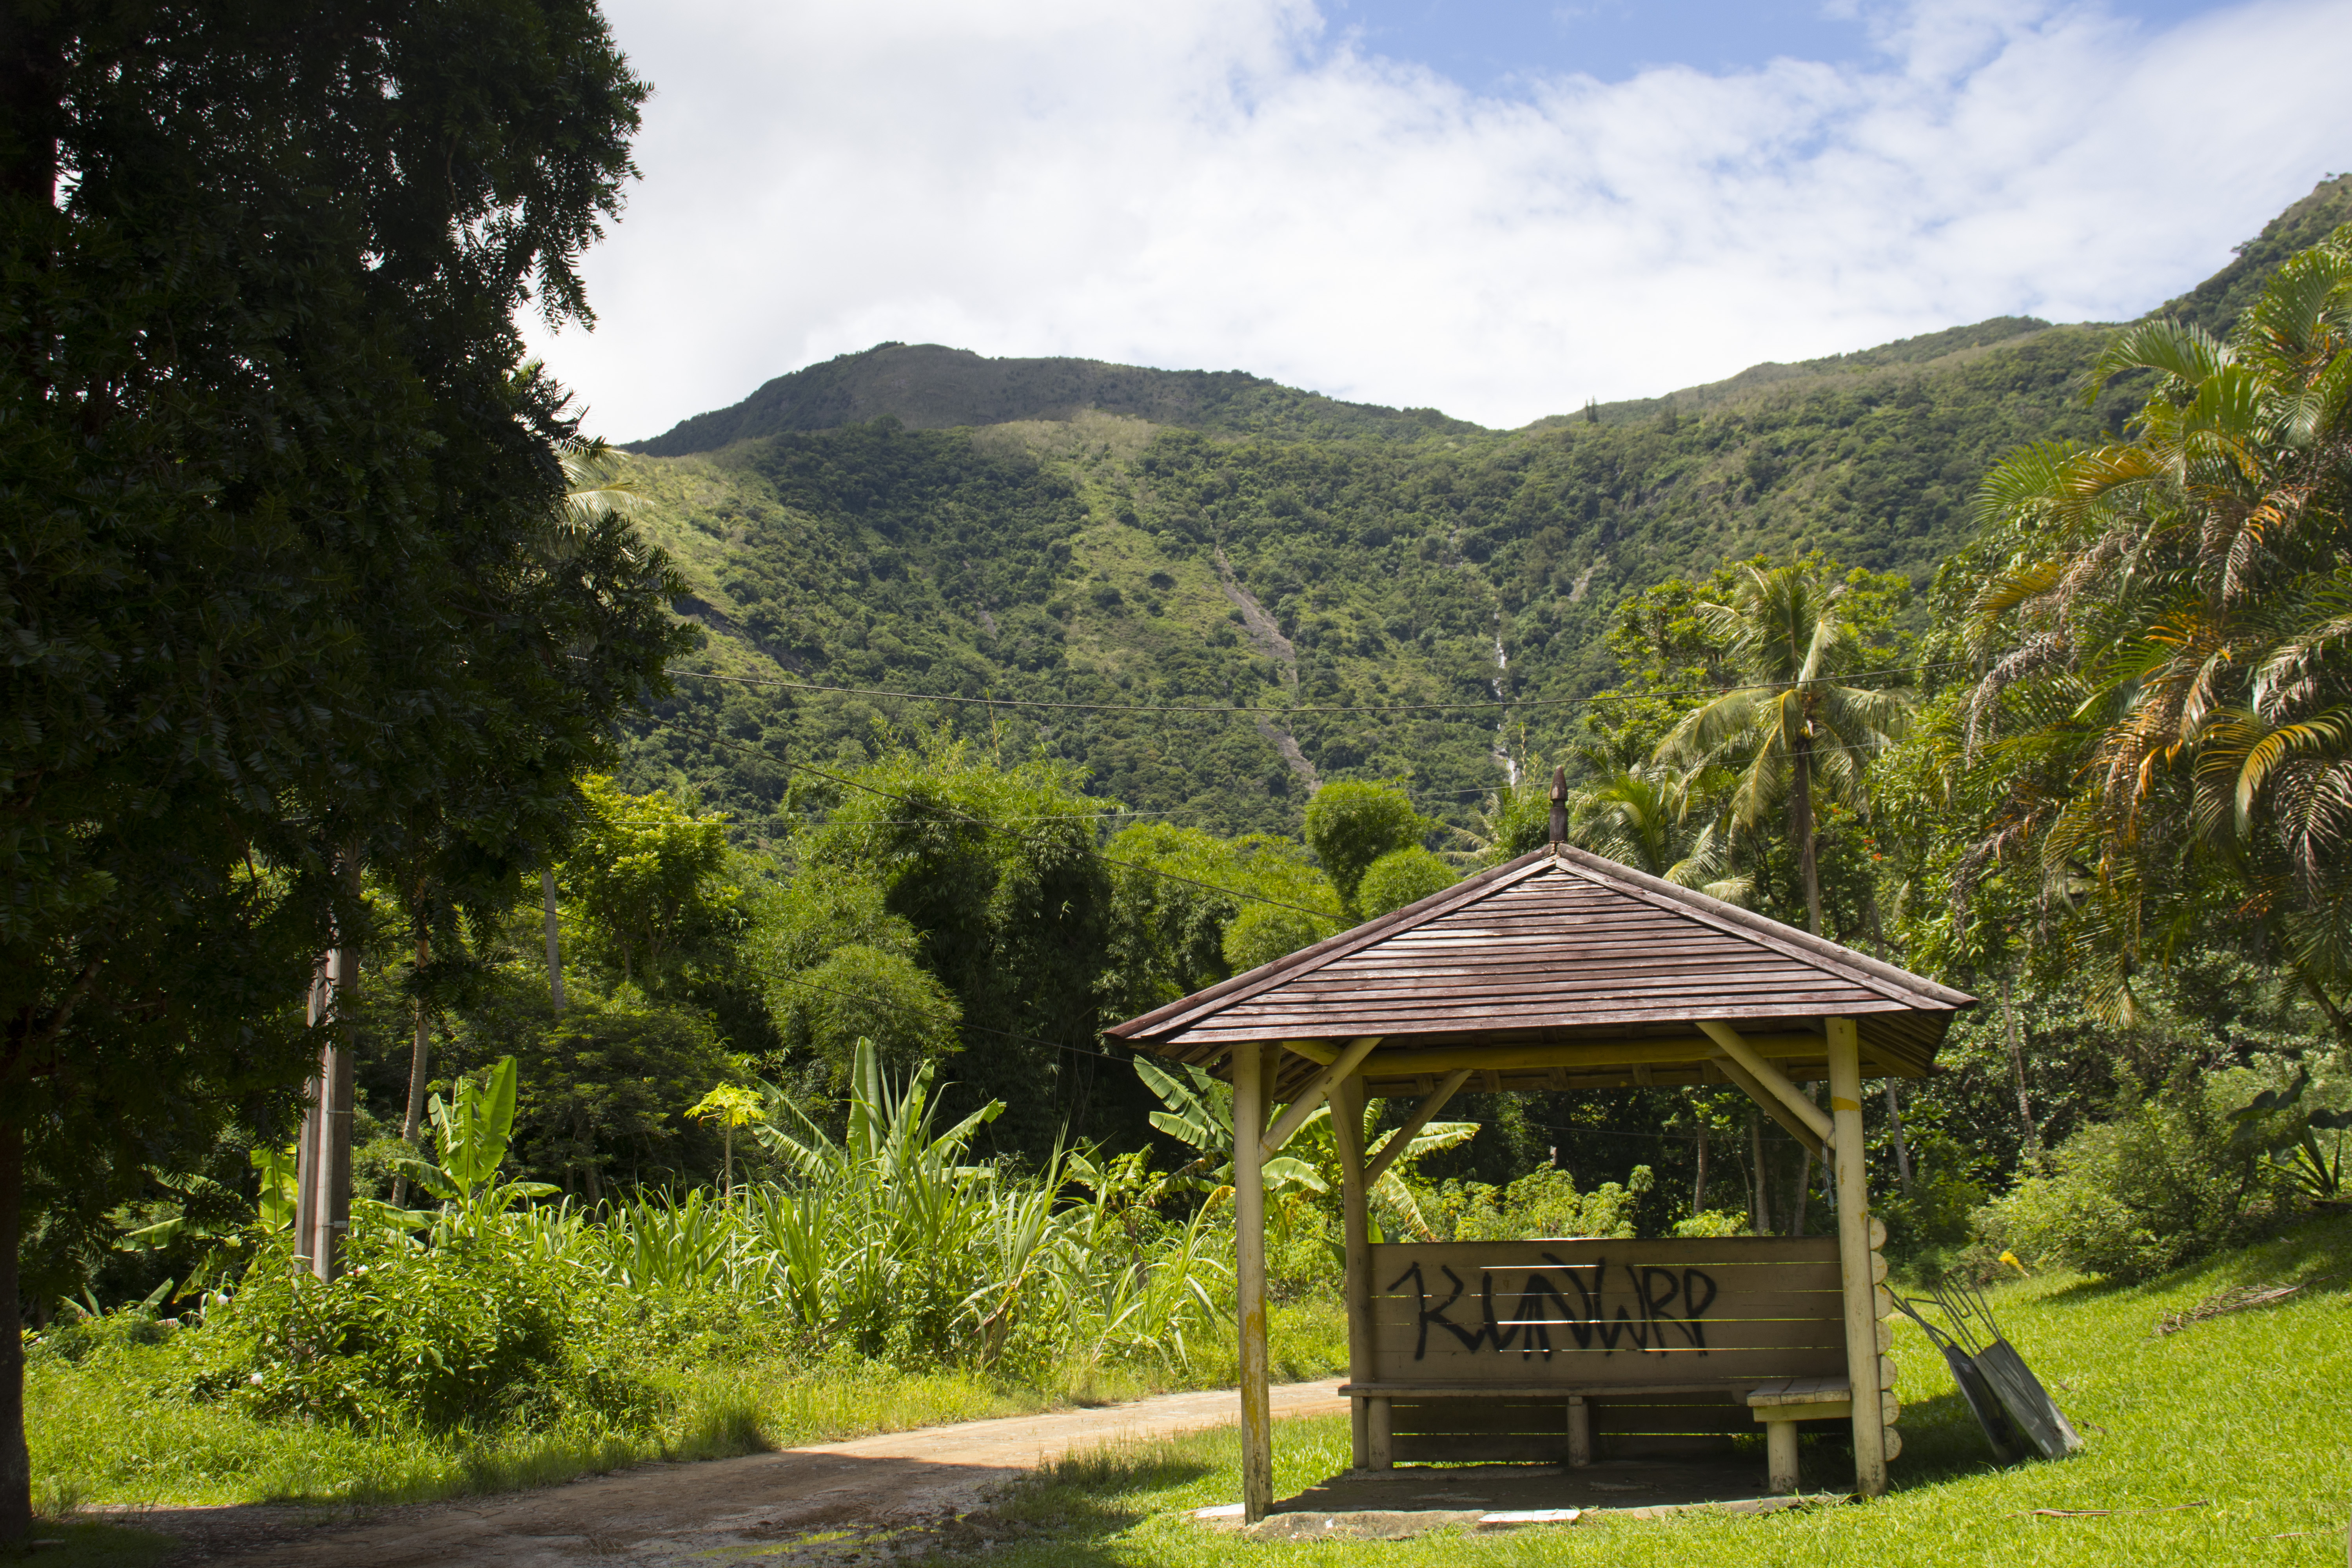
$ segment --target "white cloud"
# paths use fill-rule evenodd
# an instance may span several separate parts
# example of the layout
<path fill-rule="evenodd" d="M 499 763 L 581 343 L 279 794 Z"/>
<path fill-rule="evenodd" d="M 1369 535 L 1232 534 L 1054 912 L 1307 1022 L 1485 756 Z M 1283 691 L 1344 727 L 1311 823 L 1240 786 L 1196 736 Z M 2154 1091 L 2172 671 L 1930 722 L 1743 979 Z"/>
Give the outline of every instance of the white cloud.
<path fill-rule="evenodd" d="M 945 342 L 991 354 L 1069 354 L 1180 368 L 1241 368 L 1347 398 L 1439 407 L 1494 426 L 1724 375 L 1753 362 L 1827 353 L 2004 312 L 2103 320 L 2134 313 L 2205 276 L 2269 216 L 2347 158 L 2339 84 L 2352 78 L 2352 32 L 2336 0 L 2261 0 L 2154 33 L 2084 6 L 1975 0 L 1877 12 L 1878 59 L 1849 68 L 1790 60 L 1726 77 L 1668 67 L 1618 83 L 1547 79 L 1517 100 L 1475 97 L 1444 79 L 1333 43 L 1307 0 L 911 0 L 891 6 L 775 6 L 716 0 L 608 0 L 620 41 L 655 83 L 627 218 L 585 264 L 601 326 L 541 345 L 607 435 L 633 438 L 740 398 L 771 375 L 883 340 Z"/>

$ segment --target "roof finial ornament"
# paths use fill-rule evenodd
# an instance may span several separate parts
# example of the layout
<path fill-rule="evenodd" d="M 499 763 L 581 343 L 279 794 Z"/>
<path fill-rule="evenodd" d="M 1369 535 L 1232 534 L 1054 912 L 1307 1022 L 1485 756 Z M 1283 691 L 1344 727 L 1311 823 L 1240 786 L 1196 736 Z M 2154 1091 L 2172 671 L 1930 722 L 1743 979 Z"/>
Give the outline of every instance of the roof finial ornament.
<path fill-rule="evenodd" d="M 1549 796 L 1549 843 L 1556 853 L 1565 839 L 1567 826 L 1565 765 L 1557 765 L 1555 769 Z"/>

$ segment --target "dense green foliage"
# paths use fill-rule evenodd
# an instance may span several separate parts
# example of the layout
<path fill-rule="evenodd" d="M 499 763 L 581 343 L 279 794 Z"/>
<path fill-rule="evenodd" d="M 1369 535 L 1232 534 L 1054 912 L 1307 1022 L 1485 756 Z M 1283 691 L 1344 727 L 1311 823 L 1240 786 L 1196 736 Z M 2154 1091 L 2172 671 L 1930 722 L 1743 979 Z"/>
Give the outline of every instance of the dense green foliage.
<path fill-rule="evenodd" d="M 626 167 L 619 142 L 586 148 L 571 209 L 542 211 L 530 167 L 492 169 L 460 203 L 514 242 L 455 326 L 402 293 L 407 262 L 334 283 L 299 331 L 194 312 L 203 363 L 270 350 L 301 392 L 197 378 L 79 443 L 18 356 L 38 516 L 89 524 L 91 485 L 125 479 L 119 537 L 53 527 L 15 600 L 56 658 L 27 667 L 21 838 L 7 1073 L 40 1089 L 37 1173 L 103 1167 L 70 1201 L 45 1191 L 37 1319 L 74 1285 L 202 1311 L 141 1351 L 186 1357 L 179 1399 L 356 1435 L 531 1434 L 643 1448 L 666 1421 L 662 1363 L 727 1338 L 758 1353 L 1050 1381 L 1073 1366 L 1188 1376 L 1219 1318 L 1230 1119 L 1214 1082 L 1136 1068 L 1102 1027 L 1428 896 L 1544 840 L 1559 765 L 1574 842 L 1981 993 L 1932 1078 L 1872 1099 L 1874 1198 L 1908 1267 L 1977 1268 L 1997 1247 L 2127 1277 L 2254 1237 L 2340 1195 L 2347 975 L 2346 638 L 2352 238 L 2283 254 L 2347 188 L 2323 186 L 2199 300 L 2247 302 L 2226 339 L 2168 320 L 2110 331 L 2008 319 L 1507 433 L 1314 398 L 1265 383 L 887 346 L 787 378 L 626 459 L 580 442 L 507 321 L 528 283 L 558 315 L 583 310 L 567 268 Z M 1824 1171 L 1731 1091 L 1640 1088 L 1616 1095 L 1465 1096 L 1374 1194 L 1378 1224 L 1417 1236 L 1822 1229 Z M 296 978 L 331 929 L 362 948 L 358 1268 L 328 1286 L 287 1275 L 278 1229 Z M 1334 1281 L 1336 1152 L 1327 1108 L 1277 1162 L 1273 1271 L 1281 1294 L 1314 1303 Z M 23 310 L 79 375 L 127 351 L 74 313 L 78 261 L 22 271 Z M 360 182 L 316 224 L 425 226 L 418 277 L 448 271 L 447 210 Z M 553 17 L 625 133 L 638 93 L 586 10 Z M 139 563 L 194 542 L 193 576 L 150 574 L 164 648 L 126 641 Z M 223 622 L 213 580 L 280 572 L 283 624 L 250 595 Z M 360 420 L 348 373 L 380 369 L 411 422 Z M 136 239 L 44 209 L 55 257 Z M 194 441 L 196 415 L 289 429 L 291 440 Z M 289 142 L 257 164 L 277 181 L 328 154 Z M 100 985 L 152 949 L 149 1001 Z M 432 1095 L 435 1161 L 395 1131 Z"/>
<path fill-rule="evenodd" d="M 883 1383 L 955 1369 L 1034 1392 L 1098 1384 L 1158 1386 L 1229 1373 L 1231 1205 L 1215 1198 L 1170 1218 L 1153 1205 L 1165 1183 L 1135 1156 L 1100 1162 L 1066 1152 L 1035 1173 L 974 1158 L 973 1136 L 1004 1108 L 995 1101 L 949 1126 L 938 1115 L 928 1066 L 896 1080 L 870 1044 L 857 1050 L 845 1106 L 801 1108 L 772 1089 L 751 1121 L 775 1176 L 725 1195 L 646 1196 L 597 1212 L 531 1201 L 548 1192 L 502 1172 L 520 1098 L 512 1060 L 435 1107 L 433 1156 L 415 1173 L 438 1204 L 419 1212 L 361 1205 L 349 1269 L 330 1284 L 289 1268 L 283 1215 L 220 1238 L 229 1270 L 167 1321 L 150 1305 L 69 1321 L 34 1341 L 36 1387 L 137 1377 L 159 1385 L 152 1403 L 235 1431 L 307 1433 L 444 1452 L 536 1443 L 571 1453 L 658 1451 L 673 1443 L 680 1366 L 730 1368 L 737 1376 L 864 1377 Z M 245 1455 L 204 1476 L 202 1447 L 150 1461 L 167 1487 L 266 1485 Z M 64 1431 L 44 1436 L 44 1456 L 76 1453 L 83 1440 Z M 1302 1371 L 1326 1371 L 1333 1352 L 1327 1333 L 1309 1348 Z"/>
<path fill-rule="evenodd" d="M 551 324 L 590 319 L 574 264 L 618 206 L 646 85 L 629 73 L 592 0 L 527 0 L 503 6 L 381 0 L 362 5 L 12 5 L 0 115 L 0 488 L 7 548 L 0 596 L 0 795 L 7 823 L 0 935 L 0 1298 L 15 1299 L 19 1194 L 39 1217 L 37 1261 L 84 1247 L 151 1169 L 194 1163 L 225 1118 L 276 1121 L 310 1050 L 297 1006 L 315 955 L 362 916 L 338 863 L 391 868 L 457 905 L 497 906 L 506 879 L 563 839 L 581 768 L 603 748 L 616 714 L 662 680 L 676 581 L 618 519 L 565 525 L 561 447 L 576 434 L 564 393 L 524 362 L 513 312 L 531 299 Z M 26 1530 L 14 1337 L 0 1351 L 0 1541 Z"/>
<path fill-rule="evenodd" d="M 950 373 L 920 351 L 888 348 L 796 374 L 861 388 L 849 402 L 810 394 L 796 424 L 761 424 L 761 398 L 801 398 L 790 376 L 632 471 L 659 509 L 646 525 L 693 585 L 681 607 L 711 633 L 705 668 L 731 677 L 1146 708 L 1256 704 L 1272 711 L 1211 718 L 1105 710 L 1024 710 L 690 681 L 639 742 L 631 787 L 690 784 L 756 834 L 785 803 L 785 761 L 824 763 L 887 747 L 876 729 L 947 723 L 1024 756 L 1034 742 L 1084 766 L 1100 795 L 1222 833 L 1297 831 L 1312 777 L 1402 780 L 1424 813 L 1466 829 L 1504 752 L 1559 752 L 1576 730 L 1573 710 L 1538 706 L 1613 685 L 1618 670 L 1605 637 L 1617 604 L 1658 582 L 1742 558 L 1822 552 L 1922 589 L 1975 527 L 1969 502 L 1986 470 L 2019 445 L 2116 434 L 2146 388 L 2126 378 L 2088 406 L 2075 395 L 2106 341 L 2105 330 L 2006 319 L 1830 360 L 1755 369 L 1729 382 L 1507 432 L 1223 425 L 1180 405 L 1089 402 L 1085 362 L 978 362 Z M 2216 283 L 2233 300 L 2352 210 L 2352 184 L 2336 180 L 2288 211 Z M 1492 701 L 1499 693 L 1516 709 L 1378 714 L 1291 711 L 1312 707 Z M 983 402 L 957 391 L 988 364 L 1063 367 L 1030 384 L 1010 372 Z"/>

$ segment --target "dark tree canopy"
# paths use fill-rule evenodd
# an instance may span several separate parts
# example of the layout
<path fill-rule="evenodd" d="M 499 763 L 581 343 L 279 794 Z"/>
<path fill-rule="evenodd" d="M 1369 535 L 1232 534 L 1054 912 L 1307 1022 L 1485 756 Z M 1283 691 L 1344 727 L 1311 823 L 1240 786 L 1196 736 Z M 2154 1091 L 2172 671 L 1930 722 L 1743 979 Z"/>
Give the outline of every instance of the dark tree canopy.
<path fill-rule="evenodd" d="M 515 311 L 587 321 L 575 259 L 618 208 L 644 85 L 588 1 L 42 5 L 0 16 L 0 509 L 5 520 L 0 728 L 0 1166 L 22 1153 L 45 1224 L 95 1219 L 145 1167 L 170 1166 L 232 1105 L 266 1124 L 307 1052 L 296 1002 L 337 912 L 332 856 L 435 868 L 445 886 L 488 886 L 554 848 L 614 717 L 654 688 L 673 646 L 670 569 L 615 520 L 566 526 L 558 447 L 575 434 L 562 390 L 524 363 Z M 0 1458 L 0 1538 L 22 1514 L 22 1441 Z"/>

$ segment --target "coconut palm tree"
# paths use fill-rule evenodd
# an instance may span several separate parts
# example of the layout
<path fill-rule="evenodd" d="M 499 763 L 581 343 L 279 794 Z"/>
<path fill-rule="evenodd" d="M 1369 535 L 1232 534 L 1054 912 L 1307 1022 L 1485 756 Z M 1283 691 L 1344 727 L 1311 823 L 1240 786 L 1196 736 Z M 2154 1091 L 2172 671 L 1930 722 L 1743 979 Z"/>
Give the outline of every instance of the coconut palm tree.
<path fill-rule="evenodd" d="M 1614 768 L 1569 796 L 1568 840 L 1576 846 L 1670 881 L 1732 902 L 1743 901 L 1752 889 L 1752 879 L 1729 873 L 1731 825 L 1723 810 L 1737 779 L 1730 770 L 1718 766 L 1675 770 L 1652 764 Z"/>
<path fill-rule="evenodd" d="M 1789 837 L 1798 852 L 1810 929 L 1819 935 L 1822 924 L 1815 817 L 1822 799 L 1861 805 L 1866 759 L 1902 732 L 1906 708 L 1895 693 L 1843 684 L 1838 678 L 1862 661 L 1863 644 L 1841 608 L 1847 585 L 1825 582 L 1812 565 L 1801 562 L 1777 567 L 1743 565 L 1728 603 L 1699 605 L 1696 612 L 1748 683 L 1712 700 L 1685 716 L 1656 748 L 1657 762 L 1691 767 L 1724 763 L 1738 770 L 1730 802 L 1731 821 L 1742 831 L 1754 832 L 1778 805 L 1785 808 Z"/>

